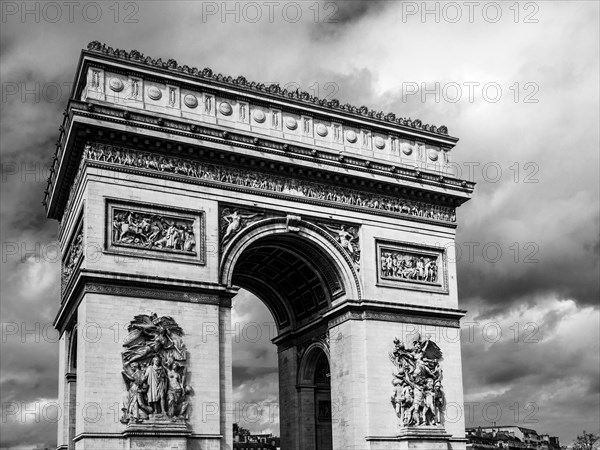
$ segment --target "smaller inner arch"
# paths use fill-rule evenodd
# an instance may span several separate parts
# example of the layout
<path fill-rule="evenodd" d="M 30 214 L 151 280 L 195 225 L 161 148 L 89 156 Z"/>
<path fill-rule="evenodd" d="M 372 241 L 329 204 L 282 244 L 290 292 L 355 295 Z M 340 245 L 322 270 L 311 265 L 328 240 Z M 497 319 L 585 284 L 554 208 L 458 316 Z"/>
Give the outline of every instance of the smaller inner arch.
<path fill-rule="evenodd" d="M 343 282 L 333 263 L 323 250 L 309 240 L 290 233 L 279 233 L 260 238 L 250 244 L 240 255 L 233 270 L 232 283 L 251 292 L 264 301 L 273 315 L 280 330 L 310 321 L 330 305 L 332 300 L 344 294 Z"/>

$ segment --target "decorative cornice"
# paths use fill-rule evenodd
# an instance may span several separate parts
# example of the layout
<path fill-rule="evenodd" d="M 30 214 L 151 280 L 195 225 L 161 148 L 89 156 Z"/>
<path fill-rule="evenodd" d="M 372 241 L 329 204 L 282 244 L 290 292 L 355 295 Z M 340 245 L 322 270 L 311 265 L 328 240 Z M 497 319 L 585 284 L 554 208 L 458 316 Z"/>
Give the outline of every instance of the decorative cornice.
<path fill-rule="evenodd" d="M 129 437 L 133 435 L 133 433 L 94 433 L 82 432 L 73 439 L 73 443 L 83 439 L 124 439 L 125 437 Z M 192 439 L 197 440 L 219 440 L 223 439 L 223 435 L 217 434 L 204 434 L 194 433 L 190 431 L 190 432 L 168 434 L 164 432 L 159 433 L 161 437 L 173 436 L 174 437 L 184 437 L 188 440 Z M 68 446 L 62 445 L 55 450 L 67 450 Z M 146 436 L 146 434 L 141 433 L 134 435 Z"/>
<path fill-rule="evenodd" d="M 324 313 L 323 317 L 329 321 L 329 329 L 349 320 L 367 320 L 408 323 L 420 325 L 425 325 L 458 328 L 460 327 L 460 319 L 466 311 L 443 308 L 438 308 L 401 304 L 396 304 L 387 302 L 369 301 L 364 301 L 348 301 L 338 307 Z"/>
<path fill-rule="evenodd" d="M 161 300 L 206 304 L 224 307 L 231 307 L 231 299 L 238 291 L 215 283 L 200 283 L 176 281 L 171 278 L 141 276 L 132 274 L 126 275 L 100 271 L 84 270 L 80 271 L 78 277 L 75 281 L 63 295 L 63 301 L 54 321 L 54 326 L 61 334 L 72 320 L 79 304 L 86 293 L 130 297 L 140 297 Z"/>
<path fill-rule="evenodd" d="M 442 184 L 447 187 L 463 193 L 472 191 L 476 183 L 441 174 L 430 169 L 421 162 L 397 164 L 392 161 L 372 161 L 370 158 L 351 153 L 341 156 L 339 152 L 322 149 L 318 150 L 300 142 L 284 143 L 266 136 L 254 137 L 239 132 L 225 131 L 201 125 L 191 124 L 187 121 L 171 117 L 164 119 L 155 113 L 149 114 L 144 111 L 129 111 L 113 105 L 86 103 L 73 99 L 70 104 L 81 108 L 74 111 L 79 116 L 120 124 L 124 123 L 148 130 L 163 132 L 167 129 L 170 134 L 198 139 L 204 144 L 209 142 L 224 144 L 246 149 L 259 149 L 264 152 L 278 154 L 283 151 L 286 155 L 302 160 L 315 160 L 333 166 L 336 170 L 342 167 L 350 167 L 355 170 L 371 174 L 384 175 L 429 185 L 437 185 Z M 57 153 L 56 158 L 61 155 Z"/>
<path fill-rule="evenodd" d="M 242 90 L 275 96 L 289 100 L 293 100 L 342 112 L 363 118 L 410 128 L 417 129 L 434 134 L 448 136 L 448 128 L 443 125 L 438 127 L 435 125 L 423 124 L 421 120 L 408 118 L 398 117 L 393 113 L 385 113 L 381 111 L 376 111 L 365 106 L 358 107 L 348 104 L 342 104 L 336 99 L 329 100 L 316 97 L 307 92 L 298 89 L 290 91 L 283 89 L 276 83 L 268 85 L 249 81 L 243 76 L 233 77 L 215 73 L 209 68 L 200 69 L 186 65 L 180 66 L 175 59 L 168 59 L 165 63 L 161 58 L 157 59 L 151 58 L 136 50 L 127 51 L 113 48 L 97 41 L 91 41 L 87 47 L 88 51 L 97 53 L 132 62 L 136 62 L 151 67 L 166 71 L 177 72 L 218 83 L 228 85 Z"/>
<path fill-rule="evenodd" d="M 91 293 L 115 296 L 140 297 L 155 299 L 193 303 L 198 303 L 223 306 L 230 306 L 230 302 L 225 305 L 216 295 L 189 292 L 173 291 L 166 289 L 160 289 L 155 285 L 146 287 L 138 286 L 107 284 L 95 282 L 90 282 L 85 285 L 85 293 Z"/>
<path fill-rule="evenodd" d="M 433 197 L 439 196 L 453 199 L 455 204 L 459 205 L 468 200 L 467 196 L 473 191 L 475 183 L 429 172 L 427 168 L 399 165 L 382 161 L 374 162 L 355 155 L 340 157 L 338 153 L 312 149 L 300 143 L 287 144 L 264 137 L 256 138 L 235 132 L 222 132 L 216 129 L 192 124 L 172 118 L 165 120 L 155 115 L 146 114 L 142 111 L 129 111 L 107 105 L 87 104 L 77 100 L 71 100 L 64 114 L 64 118 L 56 148 L 42 203 L 51 217 L 60 219 L 64 212 L 68 212 L 73 200 L 73 189 L 67 190 L 68 200 L 60 200 L 64 193 L 55 201 L 59 169 L 67 176 L 66 182 L 70 183 L 70 178 L 75 177 L 75 184 L 78 180 L 78 172 L 68 160 L 64 161 L 66 147 L 76 145 L 70 141 L 80 142 L 91 137 L 89 126 L 82 130 L 76 126 L 82 123 L 74 121 L 75 117 L 94 119 L 121 124 L 133 125 L 141 129 L 163 132 L 167 129 L 170 134 L 187 138 L 200 139 L 199 144 L 216 143 L 251 150 L 258 149 L 264 153 L 290 156 L 301 161 L 317 161 L 328 166 L 336 171 L 342 168 L 350 168 L 354 171 L 363 172 L 373 175 L 386 176 L 398 181 L 418 182 L 422 187 L 443 185 L 448 190 L 444 194 L 432 193 Z M 174 144 L 175 148 L 186 147 L 190 153 L 190 145 Z M 63 211 L 61 205 L 66 202 L 66 206 Z M 197 152 L 203 153 L 201 147 Z"/>

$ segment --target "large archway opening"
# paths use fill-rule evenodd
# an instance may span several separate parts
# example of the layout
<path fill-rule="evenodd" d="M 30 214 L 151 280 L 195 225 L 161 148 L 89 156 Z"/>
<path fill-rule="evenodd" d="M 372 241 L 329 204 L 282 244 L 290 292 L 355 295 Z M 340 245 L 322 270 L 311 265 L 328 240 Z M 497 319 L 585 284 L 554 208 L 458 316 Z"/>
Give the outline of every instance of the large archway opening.
<path fill-rule="evenodd" d="M 359 290 L 355 274 L 346 262 L 344 251 L 324 232 L 313 227 L 305 227 L 299 222 L 293 228 L 284 220 L 276 223 L 271 219 L 260 222 L 253 227 L 242 231 L 224 249 L 221 276 L 224 284 L 241 288 L 251 293 L 262 301 L 273 316 L 277 334 L 273 341 L 277 346 L 278 361 L 281 449 L 301 448 L 305 450 L 329 450 L 333 448 L 331 410 L 331 383 L 329 353 L 327 336 L 328 324 L 322 315 L 335 304 L 350 295 L 357 299 Z"/>
<path fill-rule="evenodd" d="M 279 421 L 279 390 L 277 348 L 270 340 L 276 336 L 276 328 L 274 320 L 265 304 L 253 294 L 241 288 L 239 292 L 233 299 L 231 319 L 232 323 L 232 391 L 234 434 L 234 444 L 240 447 L 242 443 L 261 439 L 267 442 L 271 442 L 280 436 Z"/>
<path fill-rule="evenodd" d="M 339 274 L 330 260 L 321 249 L 309 241 L 290 233 L 282 233 L 263 237 L 253 242 L 242 251 L 237 260 L 232 275 L 231 281 L 233 285 L 246 289 L 262 300 L 272 313 L 280 333 L 286 330 L 293 329 L 312 320 L 330 305 L 332 301 L 345 293 L 344 286 Z"/>

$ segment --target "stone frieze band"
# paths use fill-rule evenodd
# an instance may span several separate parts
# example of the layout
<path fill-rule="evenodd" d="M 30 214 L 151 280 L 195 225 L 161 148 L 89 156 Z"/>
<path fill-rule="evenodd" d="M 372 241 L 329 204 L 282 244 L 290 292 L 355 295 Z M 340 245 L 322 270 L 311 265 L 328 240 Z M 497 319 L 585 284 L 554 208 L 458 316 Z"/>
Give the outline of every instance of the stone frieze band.
<path fill-rule="evenodd" d="M 307 181 L 272 175 L 249 170 L 196 161 L 173 156 L 166 156 L 109 145 L 97 143 L 90 143 L 85 146 L 84 159 L 161 172 L 176 174 L 204 180 L 223 183 L 318 200 L 324 200 L 349 205 L 390 212 L 405 216 L 414 216 L 441 222 L 452 223 L 456 222 L 455 207 L 433 205 L 396 196 L 395 197 L 370 193 Z"/>

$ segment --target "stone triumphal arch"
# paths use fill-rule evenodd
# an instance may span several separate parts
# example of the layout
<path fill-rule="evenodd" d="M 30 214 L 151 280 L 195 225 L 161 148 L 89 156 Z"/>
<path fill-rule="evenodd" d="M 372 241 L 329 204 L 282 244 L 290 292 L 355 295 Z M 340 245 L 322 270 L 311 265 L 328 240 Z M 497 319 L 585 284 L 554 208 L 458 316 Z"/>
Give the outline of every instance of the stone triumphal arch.
<path fill-rule="evenodd" d="M 302 450 L 423 449 L 459 449 L 465 447 L 460 343 L 456 337 L 463 311 L 458 308 L 456 266 L 450 251 L 455 240 L 456 208 L 469 199 L 475 185 L 448 174 L 450 152 L 457 142 L 443 126 L 438 127 L 285 89 L 147 57 L 136 51 L 120 51 L 93 41 L 80 57 L 71 99 L 65 111 L 44 203 L 49 217 L 58 220 L 63 257 L 61 302 L 54 325 L 61 332 L 59 399 L 64 406 L 57 429 L 60 449 L 128 449 L 133 448 L 232 449 L 231 301 L 240 287 L 252 292 L 266 304 L 276 321 L 280 396 L 281 448 Z"/>

